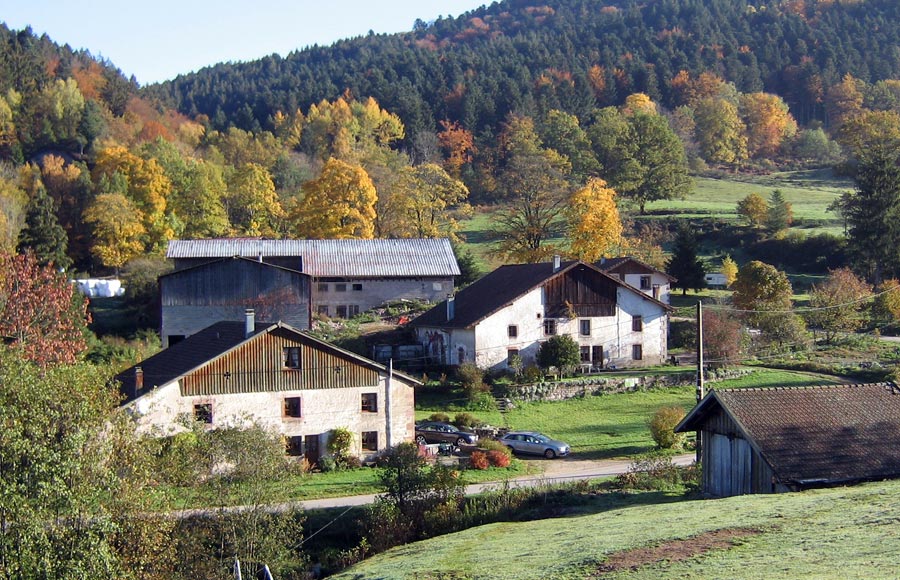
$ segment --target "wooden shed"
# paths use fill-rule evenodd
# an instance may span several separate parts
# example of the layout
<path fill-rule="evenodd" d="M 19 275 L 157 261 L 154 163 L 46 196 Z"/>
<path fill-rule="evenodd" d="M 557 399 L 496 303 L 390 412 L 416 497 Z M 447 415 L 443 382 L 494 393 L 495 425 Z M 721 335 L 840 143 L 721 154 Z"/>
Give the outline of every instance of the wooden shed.
<path fill-rule="evenodd" d="M 712 390 L 676 427 L 676 432 L 698 431 L 702 444 L 703 492 L 719 497 L 753 493 L 773 493 L 900 477 L 900 388 L 890 383 L 870 384 Z"/>

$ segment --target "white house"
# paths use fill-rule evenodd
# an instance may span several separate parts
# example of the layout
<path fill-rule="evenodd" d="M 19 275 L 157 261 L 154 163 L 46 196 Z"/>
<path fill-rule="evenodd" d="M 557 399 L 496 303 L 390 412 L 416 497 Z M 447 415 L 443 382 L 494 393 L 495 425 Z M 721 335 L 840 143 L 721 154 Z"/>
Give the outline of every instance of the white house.
<path fill-rule="evenodd" d="M 330 431 L 341 426 L 355 434 L 354 452 L 364 459 L 370 459 L 382 450 L 414 437 L 414 386 L 421 383 L 414 378 L 322 341 L 282 323 L 255 324 L 253 311 L 249 311 L 244 322 L 219 322 L 187 338 L 117 375 L 125 400 L 125 406 L 138 422 L 139 431 L 166 436 L 182 429 L 179 419 L 186 416 L 207 423 L 211 428 L 253 423 L 273 428 L 284 436 L 289 455 L 303 455 L 313 464 L 323 455 Z"/>
<path fill-rule="evenodd" d="M 602 260 L 595 264 L 599 269 L 608 274 L 615 277 L 646 294 L 666 304 L 670 304 L 670 297 L 671 285 L 678 280 L 668 274 L 640 261 L 630 257 L 617 257 Z"/>
<path fill-rule="evenodd" d="M 500 267 L 416 319 L 412 323 L 431 363 L 456 365 L 470 361 L 485 369 L 506 369 L 511 357 L 518 354 L 526 365 L 534 362 L 541 343 L 553 335 L 568 334 L 580 345 L 582 363 L 585 368 L 632 367 L 660 364 L 667 359 L 668 305 L 590 264 L 582 262 L 560 262 L 556 258 L 552 263 L 509 265 Z"/>

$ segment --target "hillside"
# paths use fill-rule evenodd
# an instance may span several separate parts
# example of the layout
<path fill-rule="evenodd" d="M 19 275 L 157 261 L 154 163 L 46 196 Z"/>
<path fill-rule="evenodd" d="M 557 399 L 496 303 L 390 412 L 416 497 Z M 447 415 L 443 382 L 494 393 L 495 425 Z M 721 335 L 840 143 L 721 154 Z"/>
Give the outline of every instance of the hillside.
<path fill-rule="evenodd" d="M 624 505 L 599 497 L 595 514 L 562 514 L 556 519 L 519 523 L 493 524 L 397 548 L 331 577 L 339 580 L 439 578 L 458 580 L 602 579 L 719 578 L 765 579 L 780 578 L 895 578 L 900 562 L 896 547 L 900 534 L 900 481 L 789 494 L 746 496 L 717 500 L 674 501 L 661 494 L 631 497 Z"/>
<path fill-rule="evenodd" d="M 217 129 L 233 125 L 249 130 L 268 129 L 277 110 L 288 113 L 348 92 L 357 97 L 374 97 L 382 106 L 400 116 L 407 128 L 407 146 L 421 131 L 436 131 L 440 120 L 458 121 L 471 132 L 497 134 L 499 125 L 510 111 L 539 116 L 556 107 L 586 119 L 593 108 L 621 104 L 629 94 L 642 91 L 671 110 L 682 103 L 671 85 L 682 70 L 693 76 L 709 71 L 733 83 L 739 92 L 764 91 L 781 95 L 802 126 L 814 120 L 828 122 L 822 91 L 848 74 L 867 83 L 900 77 L 900 63 L 893 52 L 900 41 L 900 5 L 890 0 L 833 1 L 763 0 L 668 0 L 662 3 L 618 0 L 505 0 L 458 17 L 418 23 L 413 32 L 396 35 L 371 35 L 242 64 L 219 64 L 147 89 L 148 94 L 164 97 L 185 115 L 207 115 Z"/>

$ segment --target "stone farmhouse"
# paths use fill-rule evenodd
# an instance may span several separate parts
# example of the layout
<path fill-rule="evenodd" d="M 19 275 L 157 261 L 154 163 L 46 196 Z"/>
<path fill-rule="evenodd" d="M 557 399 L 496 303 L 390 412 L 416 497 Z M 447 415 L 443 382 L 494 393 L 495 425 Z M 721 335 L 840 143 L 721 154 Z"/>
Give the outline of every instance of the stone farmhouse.
<path fill-rule="evenodd" d="M 212 428 L 256 424 L 275 429 L 283 435 L 288 453 L 315 462 L 324 454 L 330 431 L 340 427 L 349 429 L 355 435 L 353 452 L 368 461 L 383 450 L 404 441 L 412 441 L 414 434 L 414 386 L 421 384 L 412 377 L 317 339 L 284 323 L 255 323 L 255 312 L 248 311 L 244 321 L 217 322 L 117 375 L 127 410 L 135 417 L 141 432 L 166 436 L 183 429 L 179 419 L 190 416 Z"/>
<path fill-rule="evenodd" d="M 753 388 L 712 390 L 676 427 L 676 432 L 697 431 L 701 440 L 702 486 L 706 494 L 719 497 L 755 493 L 774 493 L 900 477 L 900 388 L 890 383 L 805 387 Z"/>
<path fill-rule="evenodd" d="M 568 334 L 580 345 L 583 370 L 645 366 L 659 364 L 667 360 L 668 315 L 671 309 L 667 304 L 591 264 L 580 262 L 561 262 L 557 256 L 552 263 L 506 265 L 485 276 L 412 321 L 419 340 L 424 346 L 429 363 L 455 365 L 472 362 L 485 369 L 507 369 L 513 355 L 519 355 L 526 366 L 534 363 L 540 344 L 553 335 Z"/>

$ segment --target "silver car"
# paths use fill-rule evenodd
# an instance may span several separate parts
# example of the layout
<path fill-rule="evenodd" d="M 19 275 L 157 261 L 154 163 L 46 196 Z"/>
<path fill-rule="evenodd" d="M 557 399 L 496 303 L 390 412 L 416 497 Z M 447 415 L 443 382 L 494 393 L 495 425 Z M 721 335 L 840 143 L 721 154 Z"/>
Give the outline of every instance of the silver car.
<path fill-rule="evenodd" d="M 500 441 L 514 452 L 525 454 L 542 455 L 549 459 L 566 456 L 570 453 L 570 446 L 566 443 L 552 439 L 538 432 L 518 431 L 514 431 L 506 434 L 500 438 Z"/>

